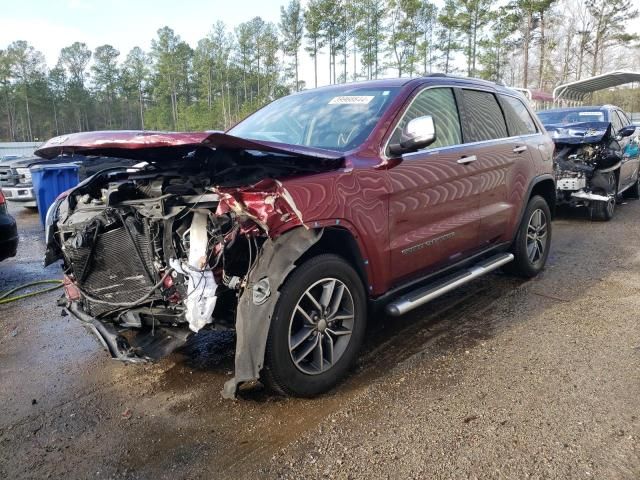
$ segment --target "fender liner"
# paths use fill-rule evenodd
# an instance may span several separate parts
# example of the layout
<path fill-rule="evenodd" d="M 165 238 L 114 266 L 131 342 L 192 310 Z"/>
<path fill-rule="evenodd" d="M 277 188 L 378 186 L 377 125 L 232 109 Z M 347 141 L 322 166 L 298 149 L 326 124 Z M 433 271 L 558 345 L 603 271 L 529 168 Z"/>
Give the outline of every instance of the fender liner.
<path fill-rule="evenodd" d="M 257 380 L 264 363 L 264 357 L 271 319 L 280 294 L 279 289 L 287 276 L 295 267 L 294 262 L 321 238 L 323 230 L 310 230 L 303 228 L 296 228 L 286 232 L 274 239 L 269 239 L 264 243 L 254 266 L 248 275 L 247 284 L 238 301 L 236 322 L 235 377 L 223 384 L 222 397 L 235 400 L 238 386 L 245 382 Z"/>

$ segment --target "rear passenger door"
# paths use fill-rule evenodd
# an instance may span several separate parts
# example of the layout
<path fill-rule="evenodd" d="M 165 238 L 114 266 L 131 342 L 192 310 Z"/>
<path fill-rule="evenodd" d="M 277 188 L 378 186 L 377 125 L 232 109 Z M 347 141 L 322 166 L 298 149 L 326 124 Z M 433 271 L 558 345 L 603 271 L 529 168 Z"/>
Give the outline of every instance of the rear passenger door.
<path fill-rule="evenodd" d="M 472 88 L 460 88 L 459 95 L 463 109 L 463 133 L 468 155 L 475 159 L 467 165 L 468 173 L 478 179 L 478 189 L 477 194 L 480 223 L 479 230 L 479 244 L 484 247 L 510 241 L 519 215 L 530 180 L 534 174 L 531 158 L 531 148 L 538 148 L 529 142 L 525 135 L 512 135 L 508 130 L 516 131 L 513 125 L 508 126 L 500 100 L 495 91 Z M 510 115 L 510 123 L 515 123 L 517 116 Z"/>

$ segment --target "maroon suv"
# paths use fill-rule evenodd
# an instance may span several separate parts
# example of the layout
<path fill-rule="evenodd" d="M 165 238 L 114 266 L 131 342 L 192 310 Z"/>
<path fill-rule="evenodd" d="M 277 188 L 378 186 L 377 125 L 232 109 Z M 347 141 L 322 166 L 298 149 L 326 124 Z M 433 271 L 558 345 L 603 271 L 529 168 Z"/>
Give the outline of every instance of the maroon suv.
<path fill-rule="evenodd" d="M 372 81 L 306 91 L 274 101 L 224 133 L 97 132 L 68 135 L 50 140 L 37 153 L 46 159 L 67 153 L 138 160 L 137 168 L 107 168 L 60 197 L 47 214 L 47 264 L 63 258 L 66 308 L 96 334 L 113 357 L 130 362 L 153 360 L 183 344 L 190 335 L 203 329 L 236 329 L 235 378 L 225 384 L 224 395 L 233 397 L 239 384 L 259 378 L 277 391 L 300 396 L 312 396 L 333 386 L 352 366 L 363 339 L 369 306 L 384 304 L 389 315 L 400 315 L 499 267 L 530 278 L 543 269 L 549 251 L 555 187 L 552 170 L 553 143 L 518 92 L 485 81 L 438 76 L 424 78 Z"/>

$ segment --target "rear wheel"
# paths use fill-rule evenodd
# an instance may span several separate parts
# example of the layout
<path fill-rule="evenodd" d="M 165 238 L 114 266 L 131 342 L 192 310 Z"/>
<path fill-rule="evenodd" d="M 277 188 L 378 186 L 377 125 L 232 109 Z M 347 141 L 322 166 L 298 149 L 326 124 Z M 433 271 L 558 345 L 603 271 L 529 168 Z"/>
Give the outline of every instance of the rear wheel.
<path fill-rule="evenodd" d="M 511 250 L 514 256 L 514 260 L 503 268 L 509 273 L 528 278 L 536 276 L 544 267 L 549 253 L 551 238 L 551 216 L 549 207 L 545 199 L 540 196 L 535 196 L 530 199 Z"/>
<path fill-rule="evenodd" d="M 366 325 L 366 301 L 363 285 L 356 271 L 341 257 L 330 254 L 322 254 L 307 261 L 296 268 L 284 284 L 272 318 L 265 356 L 265 366 L 262 372 L 262 381 L 274 391 L 294 396 L 311 397 L 330 389 L 344 377 L 355 361 L 363 339 Z"/>

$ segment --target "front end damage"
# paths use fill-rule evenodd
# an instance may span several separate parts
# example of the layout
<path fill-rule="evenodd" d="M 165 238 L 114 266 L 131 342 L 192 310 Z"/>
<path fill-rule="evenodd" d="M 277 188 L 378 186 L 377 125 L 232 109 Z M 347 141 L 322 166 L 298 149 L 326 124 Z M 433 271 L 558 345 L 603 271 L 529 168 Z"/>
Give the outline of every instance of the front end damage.
<path fill-rule="evenodd" d="M 128 362 L 142 362 L 160 358 L 185 343 L 191 335 L 203 329 L 236 329 L 236 377 L 225 385 L 225 396 L 234 397 L 238 383 L 257 379 L 262 366 L 271 315 L 278 297 L 278 289 L 298 258 L 320 238 L 321 231 L 309 229 L 282 182 L 274 179 L 338 168 L 341 162 L 336 159 L 314 160 L 300 156 L 242 150 L 198 148 L 183 157 L 148 159 L 146 165 L 140 168 L 106 170 L 90 178 L 57 200 L 48 213 L 46 265 L 62 258 L 65 289 L 64 306 L 96 335 L 114 358 Z"/>
<path fill-rule="evenodd" d="M 596 202 L 615 202 L 616 185 L 614 172 L 620 167 L 622 159 L 622 151 L 619 144 L 612 134 L 611 125 L 605 122 L 586 122 L 567 125 L 546 127 L 553 139 L 556 146 L 554 158 L 554 165 L 557 188 L 557 198 L 558 204 L 568 204 L 572 206 L 589 206 Z"/>

